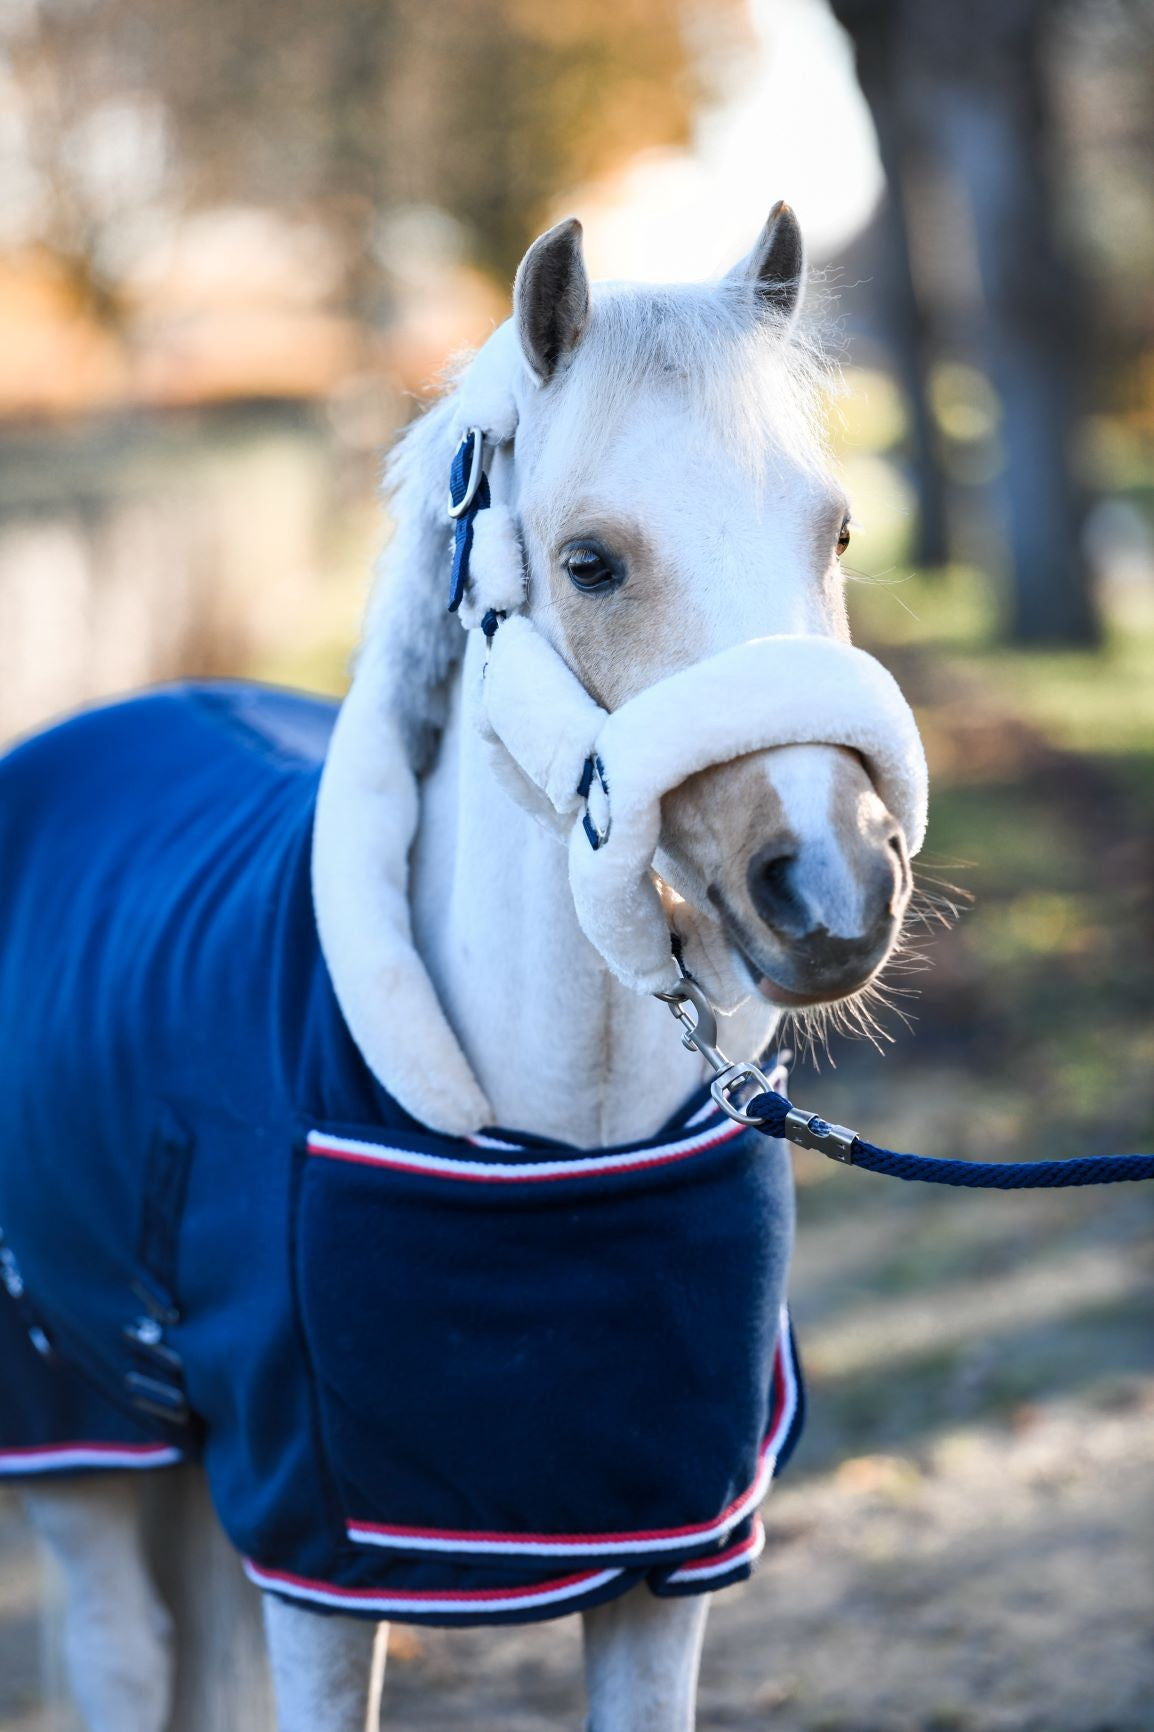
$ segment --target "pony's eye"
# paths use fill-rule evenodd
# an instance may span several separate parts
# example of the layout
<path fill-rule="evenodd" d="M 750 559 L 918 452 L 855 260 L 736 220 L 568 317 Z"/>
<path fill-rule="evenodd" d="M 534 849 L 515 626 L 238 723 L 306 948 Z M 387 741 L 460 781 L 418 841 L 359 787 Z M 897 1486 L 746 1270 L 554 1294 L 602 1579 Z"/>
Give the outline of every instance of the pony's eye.
<path fill-rule="evenodd" d="M 573 584 L 584 592 L 601 592 L 617 587 L 623 580 L 624 574 L 618 562 L 599 543 L 590 540 L 569 544 L 562 553 L 562 564 Z"/>
<path fill-rule="evenodd" d="M 849 520 L 848 516 L 842 523 L 836 542 L 836 555 L 840 559 L 849 546 L 851 539 Z"/>

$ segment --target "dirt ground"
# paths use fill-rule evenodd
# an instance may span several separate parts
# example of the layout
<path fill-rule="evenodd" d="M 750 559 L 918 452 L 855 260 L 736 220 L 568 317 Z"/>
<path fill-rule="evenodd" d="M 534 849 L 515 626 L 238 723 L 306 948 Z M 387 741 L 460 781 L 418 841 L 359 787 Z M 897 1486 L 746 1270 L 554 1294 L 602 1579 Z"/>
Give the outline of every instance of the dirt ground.
<path fill-rule="evenodd" d="M 766 1506 L 768 1549 L 754 1581 L 717 1597 L 702 1675 L 700 1726 L 771 1732 L 1154 1732 L 1154 1185 L 1006 1195 L 898 1184 L 798 1154 L 799 1232 L 793 1303 L 810 1392 L 811 1421 L 794 1463 Z M 931 946 L 914 1024 L 884 1061 L 862 1042 L 836 1047 L 837 1066 L 798 1070 L 792 1097 L 898 1148 L 999 1158 L 1150 1147 L 1154 1062 L 1150 945 L 1154 784 L 1148 760 L 1067 753 L 957 665 L 914 659 L 900 670 L 930 737 L 936 793 L 930 872 L 966 882 L 977 908 Z M 394 1633 L 385 1724 L 423 1732 L 535 1732 L 583 1725 L 577 1623 L 569 1620 L 522 1630 Z M 37 1703 L 39 1567 L 12 1496 L 0 1496 L 0 1732 L 70 1732 L 66 1710 Z"/>

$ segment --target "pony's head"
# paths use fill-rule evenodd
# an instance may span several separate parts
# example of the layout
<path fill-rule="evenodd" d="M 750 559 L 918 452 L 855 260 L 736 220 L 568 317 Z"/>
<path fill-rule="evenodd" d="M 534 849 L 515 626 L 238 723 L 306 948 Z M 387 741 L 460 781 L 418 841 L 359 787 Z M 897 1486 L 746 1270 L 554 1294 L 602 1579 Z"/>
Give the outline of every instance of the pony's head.
<path fill-rule="evenodd" d="M 429 761 L 463 636 L 454 620 L 414 611 L 413 578 L 421 564 L 445 574 L 445 491 L 450 457 L 469 426 L 483 427 L 493 509 L 478 514 L 472 578 L 460 618 L 468 625 L 517 612 L 602 710 L 634 717 L 633 757 L 661 748 L 644 730 L 643 694 L 682 691 L 684 674 L 756 640 L 773 639 L 770 656 L 742 662 L 743 691 L 711 690 L 710 712 L 661 716 L 665 736 L 698 736 L 746 709 L 817 710 L 794 734 L 782 725 L 740 743 L 740 725 L 691 763 L 681 752 L 676 780 L 657 781 L 659 817 L 642 826 L 667 920 L 685 942 L 688 965 L 720 1004 L 755 989 L 786 1008 L 835 1002 L 863 989 L 893 949 L 910 894 L 909 854 L 921 836 L 903 834 L 903 809 L 852 723 L 857 672 L 888 682 L 906 755 L 922 758 L 913 721 L 885 672 L 849 646 L 840 559 L 849 541 L 849 504 L 828 463 L 822 432 L 823 367 L 797 326 L 805 265 L 796 217 L 778 204 L 749 255 L 721 282 L 663 287 L 588 283 L 578 222 L 563 222 L 533 243 L 517 272 L 513 318 L 486 343 L 447 397 L 403 441 L 393 471 L 397 531 L 390 558 L 398 607 L 369 639 L 390 647 L 392 689 L 421 694 L 403 720 L 415 769 Z M 657 973 L 652 932 L 645 961 L 624 960 L 583 906 L 580 881 L 591 869 L 576 853 L 571 870 L 581 923 L 624 980 L 652 985 Z M 598 908 L 624 932 L 640 904 L 612 906 L 603 894 Z M 550 742 L 537 783 L 565 758 Z M 475 672 L 485 652 L 480 631 L 472 631 Z M 924 807 L 924 782 L 904 813 Z M 566 764 L 560 802 L 573 793 Z M 598 869 L 602 892 L 615 867 Z"/>
<path fill-rule="evenodd" d="M 827 463 L 821 432 L 822 371 L 797 325 L 805 263 L 794 214 L 779 204 L 747 257 L 720 283 L 662 288 L 588 284 L 578 223 L 561 223 L 531 246 L 517 274 L 514 312 L 400 443 L 389 464 L 394 523 L 352 688 L 338 718 L 318 794 L 312 877 L 321 942 L 345 1019 L 373 1071 L 422 1122 L 462 1135 L 492 1121 L 491 1109 L 448 1022 L 411 934 L 409 856 L 421 815 L 420 778 L 434 766 L 447 721 L 465 743 L 474 724 L 499 782 L 569 843 L 569 880 L 579 925 L 620 979 L 641 992 L 676 988 L 670 933 L 711 1000 L 722 1007 L 756 990 L 781 1007 L 833 1004 L 864 989 L 892 950 L 910 895 L 909 861 L 925 830 L 926 768 L 915 721 L 889 673 L 849 642 L 839 560 L 848 542 L 848 505 Z M 438 781 L 477 800 L 476 776 Z M 381 1022 L 381 1003 L 405 1003 L 411 1014 Z M 456 531 L 445 516 L 450 476 Z"/>
<path fill-rule="evenodd" d="M 820 368 L 796 328 L 804 271 L 801 234 L 791 209 L 777 205 L 748 257 L 721 283 L 654 288 L 588 284 L 577 221 L 559 224 L 530 247 L 515 281 L 514 327 L 532 384 L 518 391 L 517 437 L 508 465 L 526 572 L 525 610 L 595 698 L 611 711 L 662 677 L 740 642 L 781 633 L 849 639 L 840 560 L 849 542 L 850 504 L 826 462 L 819 415 Z M 835 1000 L 860 990 L 880 969 L 897 938 L 911 886 L 907 842 L 859 755 L 841 746 L 808 743 L 759 751 L 696 772 L 664 798 L 658 864 L 662 876 L 693 913 L 695 969 L 732 994 L 731 972 L 786 1007 Z"/>

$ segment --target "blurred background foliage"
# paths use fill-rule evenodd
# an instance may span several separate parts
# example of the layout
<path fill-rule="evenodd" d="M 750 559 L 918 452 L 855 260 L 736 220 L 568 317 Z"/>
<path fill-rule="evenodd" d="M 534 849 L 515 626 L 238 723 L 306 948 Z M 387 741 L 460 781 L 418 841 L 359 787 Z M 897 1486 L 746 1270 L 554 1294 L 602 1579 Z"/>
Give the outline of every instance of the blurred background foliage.
<path fill-rule="evenodd" d="M 709 275 L 743 251 L 767 203 L 783 192 L 799 207 L 832 308 L 831 345 L 848 363 L 842 441 L 862 528 L 855 551 L 868 574 L 965 566 L 984 575 L 991 638 L 1093 646 L 1149 608 L 1154 509 L 1154 5 L 1148 0 L 781 0 L 286 0 L 275 8 L 240 0 L 7 0 L 0 28 L 0 637 L 60 643 L 57 655 L 25 656 L 0 684 L 0 730 L 13 731 L 82 696 L 185 669 L 220 670 L 301 654 L 303 676 L 333 680 L 331 654 L 350 633 L 376 530 L 370 503 L 377 456 L 454 350 L 479 341 L 504 313 L 512 271 L 533 233 L 570 208 L 586 217 L 593 268 L 619 275 Z"/>
<path fill-rule="evenodd" d="M 241 204 L 315 227 L 329 259 L 329 303 L 371 326 L 389 321 L 390 217 L 397 208 L 430 204 L 461 225 L 463 246 L 474 263 L 502 285 L 510 279 L 538 217 L 559 192 L 656 143 L 684 142 L 707 81 L 705 56 L 688 56 L 678 0 L 470 0 L 463 5 L 404 0 L 285 0 L 273 10 L 252 0 L 158 0 L 144 7 L 135 0 L 38 0 L 17 6 L 5 36 L 25 151 L 40 194 L 38 234 L 87 311 L 117 327 L 130 325 L 134 310 L 133 273 L 155 242 L 156 227 L 216 207 Z M 710 35 L 741 32 L 738 0 L 721 0 L 709 16 Z"/>
<path fill-rule="evenodd" d="M 796 204 L 817 266 L 813 305 L 848 387 L 830 406 L 856 519 L 847 568 L 856 633 L 895 667 L 928 739 L 934 793 L 920 924 L 884 1023 L 886 1064 L 861 1041 L 815 1052 L 792 1092 L 897 1147 L 1013 1157 L 1150 1147 L 1154 1129 L 1154 4 L 1147 0 L 477 0 L 6 0 L 0 8 L 0 738 L 77 704 L 156 679 L 223 672 L 340 690 L 383 526 L 375 496 L 381 454 L 450 358 L 505 317 L 512 271 L 532 235 L 563 214 L 581 214 L 595 275 L 706 277 L 744 253 L 773 198 Z M 817 1659 L 800 1683 L 764 1682 L 776 1726 L 827 1728 L 1149 1729 L 1151 1583 L 1125 1548 L 1149 1517 L 1151 1202 L 1138 1188 L 1012 1202 L 869 1183 L 803 1158 L 797 1296 L 818 1400 L 800 1473 L 835 1476 L 793 1518 L 805 1581 L 842 1560 L 794 1639 Z M 1071 1492 L 1021 1492 L 1047 1572 L 1029 1582 L 980 1509 L 1034 1472 Z M 908 1569 L 949 1495 L 969 1500 L 950 1546 L 989 1545 L 971 1580 Z M 725 1724 L 764 1724 L 733 1691 L 762 1650 L 722 1647 L 727 1679 L 705 1677 Z M 870 1582 L 905 1629 L 867 1632 L 865 1679 L 841 1633 L 868 1613 Z M 968 1436 L 989 1446 L 974 1479 L 954 1448 Z M 937 915 L 969 898 L 974 908 L 945 928 Z M 945 1594 L 954 1624 L 929 1627 Z"/>

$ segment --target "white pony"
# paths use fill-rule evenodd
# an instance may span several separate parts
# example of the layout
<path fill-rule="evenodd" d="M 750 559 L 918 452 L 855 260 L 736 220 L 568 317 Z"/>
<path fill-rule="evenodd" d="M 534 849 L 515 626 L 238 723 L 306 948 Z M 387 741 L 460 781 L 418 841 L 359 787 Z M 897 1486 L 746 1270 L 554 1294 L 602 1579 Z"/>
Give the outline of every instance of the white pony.
<path fill-rule="evenodd" d="M 702 1078 L 701 1060 L 682 1051 L 656 990 L 677 985 L 668 932 L 676 932 L 683 964 L 726 1016 L 724 1046 L 742 1059 L 764 1052 L 782 1009 L 829 1004 L 865 989 L 894 947 L 910 893 L 910 859 L 924 827 L 924 764 L 908 714 L 876 665 L 849 646 L 839 560 L 849 540 L 849 506 L 827 467 L 819 422 L 820 371 L 795 328 L 805 268 L 797 221 L 779 203 L 748 256 L 720 283 L 662 288 L 588 284 L 578 222 L 562 222 L 532 245 L 517 274 L 513 317 L 402 443 L 390 470 L 396 524 L 351 693 L 337 725 L 317 812 L 314 891 L 324 952 L 347 1024 L 375 1074 L 420 1122 L 454 1137 L 505 1124 L 589 1150 L 651 1138 Z M 130 1481 L 108 1477 L 38 1487 L 31 1505 L 69 1580 L 69 1661 L 90 1732 L 160 1732 L 170 1722 L 170 1625 L 145 1567 Z M 707 1597 L 656 1598 L 642 1586 L 584 1613 L 592 1732 L 684 1732 L 691 1724 Z M 386 1630 L 269 1596 L 264 1609 L 280 1732 L 357 1732 L 377 1725 Z M 469 428 L 480 428 L 493 503 L 478 519 L 460 622 L 444 612 L 449 560 L 445 497 L 452 456 Z M 207 1709 L 198 1732 L 257 1721 Z"/>

